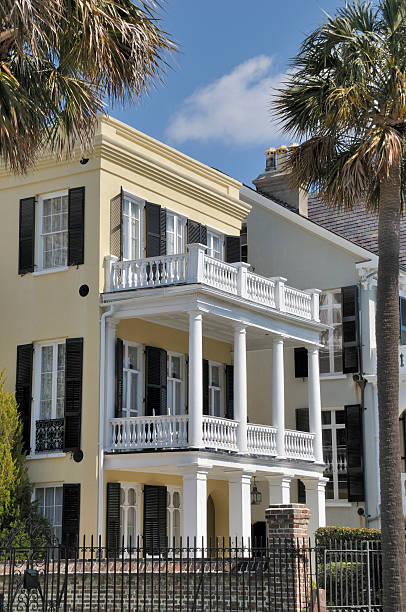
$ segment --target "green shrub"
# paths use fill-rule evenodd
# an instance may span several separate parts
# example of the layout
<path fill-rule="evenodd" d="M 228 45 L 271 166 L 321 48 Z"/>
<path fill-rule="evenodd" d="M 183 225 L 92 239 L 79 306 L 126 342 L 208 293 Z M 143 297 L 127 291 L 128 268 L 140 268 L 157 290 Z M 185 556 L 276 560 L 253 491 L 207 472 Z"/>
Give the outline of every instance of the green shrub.
<path fill-rule="evenodd" d="M 317 546 L 328 547 L 332 541 L 337 540 L 337 542 L 346 542 L 350 541 L 354 543 L 357 543 L 369 541 L 381 541 L 381 533 L 380 529 L 354 528 L 348 527 L 330 526 L 320 528 L 316 531 L 315 540 Z"/>

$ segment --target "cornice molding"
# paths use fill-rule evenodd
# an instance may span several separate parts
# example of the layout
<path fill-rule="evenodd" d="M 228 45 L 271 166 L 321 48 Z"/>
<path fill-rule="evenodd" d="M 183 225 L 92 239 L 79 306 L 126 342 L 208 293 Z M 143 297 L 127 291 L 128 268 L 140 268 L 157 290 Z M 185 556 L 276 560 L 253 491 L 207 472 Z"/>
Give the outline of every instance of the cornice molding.
<path fill-rule="evenodd" d="M 135 154 L 128 148 L 123 146 L 104 134 L 100 146 L 100 158 L 148 178 L 156 183 L 193 198 L 198 202 L 202 202 L 240 221 L 246 218 L 250 210 L 250 205 L 230 196 L 226 196 L 222 193 L 214 189 L 209 189 L 206 185 L 174 171 L 164 164 L 158 164 L 139 153 Z"/>

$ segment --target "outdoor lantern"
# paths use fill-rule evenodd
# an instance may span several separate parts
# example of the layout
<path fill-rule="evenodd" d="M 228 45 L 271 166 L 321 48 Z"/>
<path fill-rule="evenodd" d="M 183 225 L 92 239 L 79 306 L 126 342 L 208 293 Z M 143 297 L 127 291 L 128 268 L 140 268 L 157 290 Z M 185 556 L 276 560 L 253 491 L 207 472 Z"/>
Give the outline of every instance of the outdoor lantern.
<path fill-rule="evenodd" d="M 262 501 L 262 494 L 258 489 L 256 485 L 256 481 L 254 476 L 253 481 L 253 486 L 251 492 L 251 504 L 254 505 L 260 505 Z"/>

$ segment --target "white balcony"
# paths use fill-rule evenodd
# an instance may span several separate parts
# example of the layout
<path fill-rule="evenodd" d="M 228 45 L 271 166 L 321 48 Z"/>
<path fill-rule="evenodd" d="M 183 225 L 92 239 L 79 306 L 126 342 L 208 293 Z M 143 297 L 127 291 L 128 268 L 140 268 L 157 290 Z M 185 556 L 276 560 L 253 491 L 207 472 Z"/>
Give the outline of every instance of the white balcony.
<path fill-rule="evenodd" d="M 174 416 L 164 416 L 117 418 L 110 419 L 110 451 L 141 451 L 147 449 L 185 449 L 191 446 L 188 433 L 189 417 L 184 414 Z M 238 431 L 239 425 L 237 421 L 204 415 L 202 421 L 202 440 L 203 448 L 239 452 L 238 443 Z M 257 424 L 247 424 L 247 449 L 249 454 L 277 457 L 276 442 L 277 429 L 274 427 Z M 314 461 L 314 453 L 313 448 L 314 434 L 297 431 L 285 430 L 285 456 L 290 459 L 295 459 L 305 461 Z"/>
<path fill-rule="evenodd" d="M 114 256 L 105 257 L 105 293 L 189 284 L 201 284 L 214 288 L 232 296 L 243 298 L 249 302 L 310 321 L 319 321 L 318 290 L 301 291 L 285 285 L 285 279 L 281 277 L 267 278 L 250 272 L 248 264 L 241 263 L 229 264 L 206 255 L 204 246 L 199 244 L 188 245 L 188 252 L 176 255 L 170 255 L 127 261 L 120 261 Z"/>

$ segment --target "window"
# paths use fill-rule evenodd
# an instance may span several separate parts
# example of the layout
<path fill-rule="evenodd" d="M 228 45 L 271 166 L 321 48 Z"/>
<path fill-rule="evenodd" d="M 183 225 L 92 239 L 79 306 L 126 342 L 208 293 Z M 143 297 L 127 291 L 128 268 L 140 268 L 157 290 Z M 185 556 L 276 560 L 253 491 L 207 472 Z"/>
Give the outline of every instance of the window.
<path fill-rule="evenodd" d="M 136 547 L 138 538 L 140 534 L 141 514 L 141 484 L 121 483 L 120 490 L 120 547 L 124 541 L 124 548 L 132 547 Z"/>
<path fill-rule="evenodd" d="M 123 240 L 122 247 L 124 260 L 132 260 L 142 258 L 142 248 L 141 239 L 142 233 L 141 229 L 142 221 L 142 204 L 129 196 L 124 195 L 123 200 L 123 209 L 122 213 L 123 217 L 122 221 L 123 233 Z"/>
<path fill-rule="evenodd" d="M 185 237 L 186 219 L 176 214 L 167 211 L 166 216 L 166 247 L 168 255 L 183 253 L 185 252 Z"/>
<path fill-rule="evenodd" d="M 35 452 L 45 452 L 61 450 L 63 446 L 63 438 L 65 394 L 65 357 L 66 349 L 65 342 L 54 342 L 35 345 L 34 370 L 34 425 L 32 429 L 35 434 Z"/>
<path fill-rule="evenodd" d="M 123 417 L 132 417 L 141 416 L 142 412 L 142 381 L 141 374 L 142 352 L 142 346 L 125 342 L 124 347 L 123 374 Z"/>
<path fill-rule="evenodd" d="M 60 193 L 47 195 L 39 199 L 40 205 L 39 209 L 40 221 L 40 242 L 39 249 L 40 269 L 49 269 L 67 266 L 68 238 L 68 191 Z"/>
<path fill-rule="evenodd" d="M 167 383 L 167 411 L 169 415 L 179 415 L 185 413 L 184 382 L 184 357 L 185 356 L 173 353 L 168 353 L 168 366 L 167 370 L 168 374 Z"/>
<path fill-rule="evenodd" d="M 224 417 L 224 403 L 223 399 L 224 379 L 224 366 L 221 364 L 209 362 L 209 416 Z"/>
<path fill-rule="evenodd" d="M 247 228 L 247 224 L 243 223 L 240 231 L 241 243 L 241 261 L 247 263 L 248 261 L 248 243 Z"/>
<path fill-rule="evenodd" d="M 62 517 L 63 495 L 63 486 L 46 486 L 44 487 L 36 487 L 34 492 L 39 514 L 47 519 L 52 527 L 53 534 L 60 544 L 62 540 Z"/>
<path fill-rule="evenodd" d="M 321 337 L 321 341 L 324 346 L 320 351 L 320 374 L 333 374 L 342 373 L 342 322 L 341 299 L 341 289 L 335 291 L 325 292 L 320 295 L 320 321 L 330 326 L 330 329 L 324 331 Z"/>
<path fill-rule="evenodd" d="M 212 257 L 218 259 L 223 260 L 223 236 L 219 234 L 209 230 L 207 232 L 207 254 Z"/>
<path fill-rule="evenodd" d="M 182 516 L 183 512 L 182 493 L 182 489 L 169 486 L 167 488 L 167 533 L 168 543 L 170 547 L 174 545 L 177 546 L 180 544 L 180 540 L 182 533 Z"/>
<path fill-rule="evenodd" d="M 322 410 L 323 455 L 326 466 L 324 474 L 329 480 L 326 487 L 326 499 L 333 500 L 345 500 L 348 498 L 347 479 L 347 464 L 345 418 L 345 410 Z"/>
<path fill-rule="evenodd" d="M 406 298 L 402 297 L 400 297 L 400 344 L 402 345 L 406 345 Z"/>

